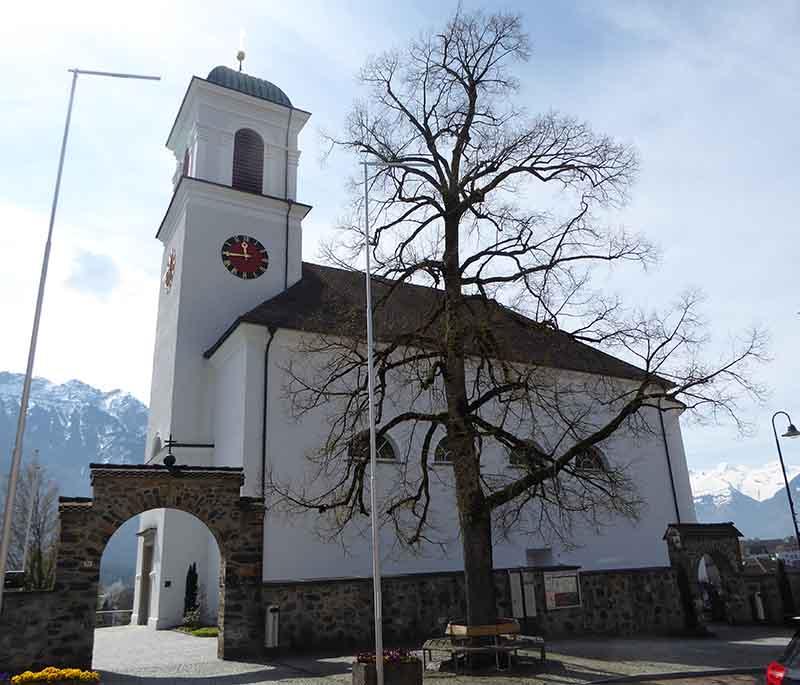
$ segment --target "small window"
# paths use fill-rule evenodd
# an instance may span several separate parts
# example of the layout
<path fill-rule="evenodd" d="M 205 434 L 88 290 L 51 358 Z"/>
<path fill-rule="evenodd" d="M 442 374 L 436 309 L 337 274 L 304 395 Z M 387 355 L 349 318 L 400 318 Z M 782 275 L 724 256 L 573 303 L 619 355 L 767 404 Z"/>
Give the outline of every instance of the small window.
<path fill-rule="evenodd" d="M 369 431 L 362 431 L 354 438 L 350 442 L 348 446 L 348 456 L 355 461 L 369 461 L 370 457 L 370 442 Z M 382 461 L 397 461 L 397 457 L 396 452 L 390 440 L 385 436 L 379 436 L 376 440 L 376 459 Z"/>
<path fill-rule="evenodd" d="M 535 441 L 529 440 L 526 445 L 520 445 L 508 449 L 509 465 L 519 467 L 539 468 L 547 464 L 541 455 L 545 452 Z"/>
<path fill-rule="evenodd" d="M 191 154 L 189 146 L 187 147 L 184 153 L 182 167 L 181 171 L 182 175 L 187 177 L 190 176 Z"/>
<path fill-rule="evenodd" d="M 589 447 L 577 455 L 574 460 L 575 470 L 586 471 L 602 472 L 606 471 L 605 462 L 600 451 L 594 447 Z"/>
<path fill-rule="evenodd" d="M 551 548 L 531 548 L 526 550 L 526 564 L 530 567 L 551 566 L 555 564 L 553 552 Z"/>
<path fill-rule="evenodd" d="M 251 129 L 241 129 L 235 133 L 234 144 L 232 186 L 238 189 L 263 194 L 264 143 L 260 135 Z"/>

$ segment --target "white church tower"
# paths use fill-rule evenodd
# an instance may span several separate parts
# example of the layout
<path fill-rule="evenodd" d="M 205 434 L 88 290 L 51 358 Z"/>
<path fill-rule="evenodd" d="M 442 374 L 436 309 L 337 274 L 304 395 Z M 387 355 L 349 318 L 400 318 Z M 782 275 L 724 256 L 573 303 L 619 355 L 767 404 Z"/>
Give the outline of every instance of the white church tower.
<path fill-rule="evenodd" d="M 311 208 L 297 201 L 298 135 L 311 114 L 293 107 L 285 93 L 272 83 L 219 65 L 204 78 L 192 78 L 166 143 L 178 162 L 173 179 L 174 194 L 156 236 L 164 244 L 145 463 L 161 464 L 167 452 L 166 443 L 170 436 L 176 444 L 172 451 L 179 464 L 201 466 L 245 466 L 246 455 L 227 452 L 222 458 L 214 451 L 213 370 L 204 354 L 239 316 L 294 284 L 301 278 L 302 220 Z M 189 563 L 196 563 L 209 608 L 213 609 L 217 579 L 212 577 L 216 544 L 203 524 L 183 513 L 156 509 L 141 516 L 133 622 L 161 628 L 175 625 L 182 618 L 184 579 Z M 261 494 L 257 483 L 245 483 L 245 495 Z M 205 556 L 197 551 L 209 548 Z"/>

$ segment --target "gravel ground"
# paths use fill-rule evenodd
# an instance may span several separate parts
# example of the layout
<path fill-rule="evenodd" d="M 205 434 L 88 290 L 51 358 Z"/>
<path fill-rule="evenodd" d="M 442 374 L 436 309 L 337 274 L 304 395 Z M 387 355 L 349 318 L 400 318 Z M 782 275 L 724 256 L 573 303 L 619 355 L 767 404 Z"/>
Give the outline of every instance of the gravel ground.
<path fill-rule="evenodd" d="M 720 627 L 716 638 L 700 639 L 580 639 L 556 641 L 548 645 L 548 664 L 542 668 L 530 655 L 509 673 L 492 670 L 468 675 L 432 670 L 426 672 L 425 681 L 431 685 L 580 685 L 622 676 L 655 676 L 647 683 L 745 685 L 761 682 L 761 677 L 708 675 L 701 679 L 673 679 L 661 681 L 656 677 L 664 674 L 705 670 L 761 667 L 781 653 L 791 636 L 791 629 L 750 627 Z M 102 672 L 104 684 L 173 685 L 202 682 L 224 685 L 254 685 L 279 681 L 288 685 L 344 685 L 350 682 L 350 656 L 330 657 L 285 657 L 265 663 L 223 661 L 216 658 L 216 639 L 198 638 L 175 631 L 153 631 L 145 627 L 124 626 L 97 630 L 95 635 L 94 668 Z"/>

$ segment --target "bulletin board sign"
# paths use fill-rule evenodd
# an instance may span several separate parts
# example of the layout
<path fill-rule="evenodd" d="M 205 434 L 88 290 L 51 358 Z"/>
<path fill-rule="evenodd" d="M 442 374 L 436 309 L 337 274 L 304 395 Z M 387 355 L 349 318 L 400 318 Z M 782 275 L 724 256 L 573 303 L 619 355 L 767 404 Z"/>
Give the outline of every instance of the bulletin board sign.
<path fill-rule="evenodd" d="M 577 607 L 581 606 L 579 574 L 577 570 L 548 572 L 543 573 L 547 610 L 553 610 Z"/>

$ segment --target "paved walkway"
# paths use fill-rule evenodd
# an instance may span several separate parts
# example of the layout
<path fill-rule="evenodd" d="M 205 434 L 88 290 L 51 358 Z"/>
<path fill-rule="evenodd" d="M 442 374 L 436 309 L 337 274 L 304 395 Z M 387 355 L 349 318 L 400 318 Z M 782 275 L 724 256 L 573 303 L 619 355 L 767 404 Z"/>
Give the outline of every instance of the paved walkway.
<path fill-rule="evenodd" d="M 143 626 L 121 626 L 95 630 L 93 668 L 101 673 L 103 685 L 194 685 L 198 683 L 213 683 L 221 685 L 254 685 L 279 681 L 288 685 L 301 685 L 314 682 L 318 685 L 337 675 L 342 682 L 350 682 L 350 657 L 329 658 L 289 657 L 278 662 L 260 663 L 225 661 L 216 658 L 217 640 L 213 638 L 198 638 L 176 631 L 155 631 Z"/>
<path fill-rule="evenodd" d="M 530 662 L 509 673 L 489 672 L 467 676 L 435 671 L 425 673 L 428 685 L 478 685 L 503 682 L 525 685 L 580 685 L 622 677 L 639 676 L 647 683 L 661 683 L 657 677 L 645 681 L 646 676 L 714 669 L 761 668 L 781 653 L 792 635 L 792 629 L 723 626 L 718 628 L 716 638 L 698 639 L 651 638 L 647 639 L 578 639 L 555 641 L 549 644 L 547 665 L 544 669 Z M 186 685 L 198 683 L 217 683 L 221 685 L 254 685 L 279 681 L 285 685 L 344 685 L 350 682 L 350 656 L 328 657 L 285 657 L 266 663 L 231 662 L 216 659 L 216 639 L 194 637 L 175 631 L 153 631 L 145 627 L 124 626 L 97 630 L 95 634 L 94 668 L 102 672 L 104 685 Z M 737 685 L 761 682 L 750 677 L 716 675 L 701 682 Z M 698 684 L 702 681 L 686 679 L 669 681 L 676 685 L 681 682 Z"/>

